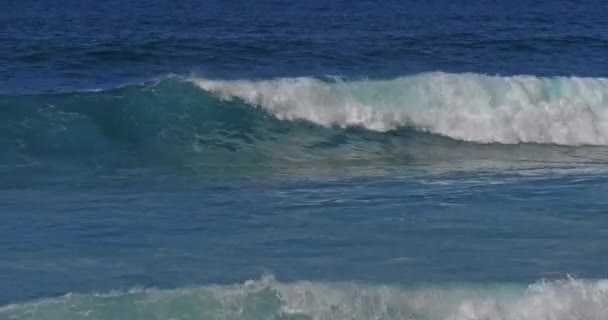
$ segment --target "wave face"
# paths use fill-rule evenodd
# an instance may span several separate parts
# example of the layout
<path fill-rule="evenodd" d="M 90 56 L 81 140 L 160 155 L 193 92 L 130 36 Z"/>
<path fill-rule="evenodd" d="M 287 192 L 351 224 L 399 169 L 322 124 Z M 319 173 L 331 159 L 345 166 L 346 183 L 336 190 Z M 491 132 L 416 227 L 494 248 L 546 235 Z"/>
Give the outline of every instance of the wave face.
<path fill-rule="evenodd" d="M 269 276 L 258 280 L 236 285 L 212 286 L 170 290 L 143 289 L 105 294 L 69 294 L 62 297 L 21 304 L 10 305 L 0 308 L 0 316 L 4 319 L 43 319 L 47 320 L 96 319 L 283 319 L 303 320 L 308 319 L 323 320 L 356 319 L 465 320 L 572 320 L 576 319 L 595 320 L 605 319 L 608 308 L 608 282 L 604 280 L 597 281 L 569 280 L 550 282 L 540 282 L 526 287 L 514 285 L 452 286 L 430 286 L 406 289 L 401 287 L 350 283 L 328 283 L 303 281 L 291 283 L 281 283 Z"/>
<path fill-rule="evenodd" d="M 541 143 L 571 145 L 604 145 L 608 143 L 608 79 L 567 77 L 545 78 L 530 76 L 501 77 L 472 74 L 427 73 L 385 81 L 361 81 L 345 82 L 338 79 L 328 82 L 310 78 L 295 78 L 264 81 L 214 81 L 202 79 L 193 80 L 198 86 L 227 100 L 238 98 L 248 103 L 260 106 L 283 120 L 303 119 L 325 126 L 361 126 L 371 130 L 384 131 L 407 127 L 460 140 L 485 143 Z"/>
<path fill-rule="evenodd" d="M 530 76 L 504 77 L 466 74 L 426 73 L 389 80 L 345 80 L 334 78 L 284 78 L 257 81 L 243 80 L 226 81 L 197 78 L 167 77 L 161 80 L 104 91 L 40 95 L 0 96 L 0 165 L 19 165 L 46 162 L 51 159 L 105 166 L 140 164 L 144 162 L 176 164 L 180 166 L 223 166 L 227 163 L 243 166 L 259 165 L 272 166 L 323 159 L 325 163 L 340 167 L 346 162 L 369 161 L 399 164 L 410 161 L 432 162 L 439 158 L 446 161 L 480 151 L 474 144 L 462 144 L 459 140 L 492 145 L 513 144 L 608 145 L 608 78 L 542 78 Z M 496 152 L 510 156 L 514 151 L 499 148 L 486 158 L 498 159 Z"/>

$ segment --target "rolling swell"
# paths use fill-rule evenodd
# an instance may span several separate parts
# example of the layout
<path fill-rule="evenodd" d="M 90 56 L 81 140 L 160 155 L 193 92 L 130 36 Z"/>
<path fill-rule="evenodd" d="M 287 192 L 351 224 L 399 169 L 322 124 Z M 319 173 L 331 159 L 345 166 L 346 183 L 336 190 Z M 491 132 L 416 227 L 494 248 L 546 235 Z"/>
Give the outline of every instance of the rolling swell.
<path fill-rule="evenodd" d="M 278 122 L 262 112 L 237 103 L 225 103 L 181 80 L 170 78 L 162 81 L 130 86 L 107 91 L 70 93 L 53 95 L 7 96 L 0 98 L 2 117 L 2 139 L 0 143 L 5 146 L 4 158 L 49 159 L 84 161 L 125 165 L 146 161 L 154 163 L 180 161 L 196 154 L 210 155 L 236 151 L 257 141 L 273 140 L 273 130 L 280 130 L 282 126 Z"/>
<path fill-rule="evenodd" d="M 278 282 L 270 276 L 236 285 L 208 286 L 169 290 L 136 290 L 106 294 L 69 294 L 62 297 L 0 307 L 0 316 L 9 319 L 45 319 L 49 320 L 96 319 L 287 319 L 295 320 L 316 319 L 358 319 L 465 320 L 538 320 L 603 319 L 608 306 L 608 287 L 605 280 L 587 281 L 573 279 L 551 282 L 539 282 L 529 286 L 511 285 L 469 285 L 433 286 L 413 288 L 353 283 L 334 283 L 301 281 L 290 283 Z"/>
<path fill-rule="evenodd" d="M 130 166 L 144 163 L 167 164 L 190 167 L 235 165 L 246 166 L 310 165 L 310 161 L 318 161 L 335 166 L 372 161 L 397 164 L 419 161 L 452 160 L 491 148 L 495 159 L 497 152 L 510 157 L 514 150 L 507 145 L 526 143 L 573 146 L 608 144 L 608 78 L 542 78 L 531 76 L 503 77 L 472 74 L 422 73 L 421 74 L 389 80 L 346 80 L 335 78 L 322 79 L 305 77 L 268 80 L 238 80 L 230 81 L 174 77 L 105 91 L 11 96 L 0 96 L 0 130 L 1 160 L 3 164 L 18 164 L 54 160 L 110 166 Z M 528 146 L 525 153 L 541 147 Z"/>
<path fill-rule="evenodd" d="M 327 128 L 305 121 L 288 122 L 279 120 L 264 109 L 254 108 L 240 101 L 223 101 L 183 79 L 171 77 L 162 80 L 105 91 L 68 93 L 51 95 L 7 96 L 0 97 L 0 111 L 2 118 L 0 125 L 0 158 L 4 165 L 38 164 L 42 163 L 81 164 L 108 167 L 129 167 L 145 165 L 164 165 L 210 170 L 229 167 L 251 168 L 293 166 L 321 158 L 325 162 L 339 166 L 343 163 L 366 159 L 402 161 L 402 154 L 390 150 L 404 148 L 393 142 L 417 133 L 408 130 L 390 135 L 376 133 L 360 128 Z"/>

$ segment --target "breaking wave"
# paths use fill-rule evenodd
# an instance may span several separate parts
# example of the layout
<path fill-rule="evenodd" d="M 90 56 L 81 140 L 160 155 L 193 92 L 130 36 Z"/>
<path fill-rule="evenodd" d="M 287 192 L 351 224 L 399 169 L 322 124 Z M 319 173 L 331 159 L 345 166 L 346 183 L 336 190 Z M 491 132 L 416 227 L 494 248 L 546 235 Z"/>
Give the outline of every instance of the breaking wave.
<path fill-rule="evenodd" d="M 530 76 L 499 77 L 476 74 L 453 74 L 436 72 L 420 74 L 388 80 L 348 80 L 336 78 L 281 78 L 270 80 L 212 80 L 194 77 L 187 78 L 175 76 L 110 90 L 49 94 L 0 96 L 0 166 L 20 165 L 58 159 L 58 163 L 75 162 L 103 166 L 139 165 L 143 162 L 176 164 L 181 167 L 237 165 L 241 167 L 267 165 L 275 168 L 287 163 L 302 163 L 307 168 L 323 166 L 318 160 L 332 167 L 342 167 L 347 163 L 384 163 L 388 164 L 450 162 L 461 158 L 497 159 L 538 161 L 554 156 L 555 150 L 546 151 L 557 146 L 608 145 L 608 79 L 567 77 L 545 78 Z M 534 150 L 543 150 L 539 143 L 548 145 L 537 157 Z M 512 145 L 526 146 L 518 149 L 508 149 Z"/>
<path fill-rule="evenodd" d="M 470 320 L 601 320 L 608 312 L 608 282 L 570 279 L 550 282 L 539 282 L 528 286 L 514 285 L 456 285 L 442 286 L 436 285 L 407 288 L 398 286 L 363 284 L 350 282 L 336 283 L 301 281 L 289 283 L 280 282 L 269 276 L 258 280 L 232 285 L 217 285 L 169 290 L 143 289 L 103 294 L 69 294 L 61 297 L 10 305 L 0 308 L 0 317 L 4 319 L 43 319 L 47 320 L 96 319 L 296 319 L 334 320 L 353 319 Z"/>
<path fill-rule="evenodd" d="M 302 119 L 326 126 L 361 126 L 371 130 L 384 131 L 407 127 L 465 141 L 488 143 L 541 143 L 571 145 L 604 145 L 608 143 L 608 79 L 600 78 L 514 76 L 504 77 L 475 74 L 454 74 L 435 72 L 381 81 L 345 81 L 334 78 L 331 82 L 312 78 L 291 78 L 262 81 L 217 81 L 193 78 L 192 83 L 226 100 L 237 98 L 254 105 L 260 106 L 280 119 L 289 120 Z"/>

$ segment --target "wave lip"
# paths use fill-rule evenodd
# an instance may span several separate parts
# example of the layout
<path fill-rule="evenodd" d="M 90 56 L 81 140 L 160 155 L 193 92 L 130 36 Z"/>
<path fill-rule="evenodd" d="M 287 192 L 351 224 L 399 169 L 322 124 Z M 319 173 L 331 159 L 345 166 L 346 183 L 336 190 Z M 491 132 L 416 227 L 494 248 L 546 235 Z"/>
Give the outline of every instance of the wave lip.
<path fill-rule="evenodd" d="M 224 100 L 238 99 L 266 110 L 281 120 L 306 120 L 324 126 L 358 126 L 377 131 L 385 131 L 406 127 L 471 142 L 512 144 L 521 143 L 532 143 L 570 145 L 608 145 L 608 79 L 602 78 L 514 76 L 505 77 L 476 74 L 456 74 L 433 72 L 397 78 L 392 80 L 370 80 L 344 81 L 337 78 L 327 81 L 309 77 L 289 78 L 280 78 L 272 80 L 238 80 L 232 81 L 191 78 L 192 83 Z"/>
<path fill-rule="evenodd" d="M 232 285 L 218 285 L 169 290 L 142 289 L 104 294 L 69 294 L 62 297 L 0 307 L 0 317 L 8 319 L 60 319 L 64 320 L 92 318 L 97 319 L 290 319 L 294 320 L 315 319 L 362 319 L 465 320 L 603 320 L 608 311 L 608 280 L 582 280 L 572 279 L 550 282 L 538 282 L 527 287 L 514 285 L 474 285 L 430 286 L 413 288 L 345 282 L 335 283 L 302 281 L 290 283 L 277 282 L 273 277 L 267 276 L 258 280 Z"/>

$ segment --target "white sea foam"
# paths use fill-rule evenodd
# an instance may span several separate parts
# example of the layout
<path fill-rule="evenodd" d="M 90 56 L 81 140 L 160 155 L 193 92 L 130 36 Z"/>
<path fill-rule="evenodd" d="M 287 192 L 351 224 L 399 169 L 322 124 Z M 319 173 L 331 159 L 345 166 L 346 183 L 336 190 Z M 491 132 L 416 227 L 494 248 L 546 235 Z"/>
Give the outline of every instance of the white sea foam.
<path fill-rule="evenodd" d="M 570 145 L 608 145 L 608 78 L 511 76 L 505 77 L 474 74 L 455 74 L 435 72 L 402 77 L 391 80 L 325 81 L 308 77 L 253 81 L 247 80 L 222 81 L 196 78 L 189 79 L 201 88 L 225 100 L 240 99 L 247 103 L 261 107 L 282 120 L 306 120 L 325 126 L 361 126 L 372 130 L 385 131 L 403 127 L 409 127 L 461 140 L 485 143 L 540 143 Z"/>
<path fill-rule="evenodd" d="M 50 320 L 91 319 L 307 319 L 323 320 L 354 319 L 463 320 L 605 320 L 608 313 L 608 280 L 583 280 L 569 279 L 560 281 L 535 283 L 529 286 L 496 284 L 405 287 L 354 283 L 350 282 L 334 283 L 302 281 L 289 283 L 280 282 L 271 277 L 235 285 L 211 286 L 170 290 L 143 289 L 105 294 L 72 294 L 30 303 L 16 304 L 0 308 L 0 319 L 46 319 Z"/>

